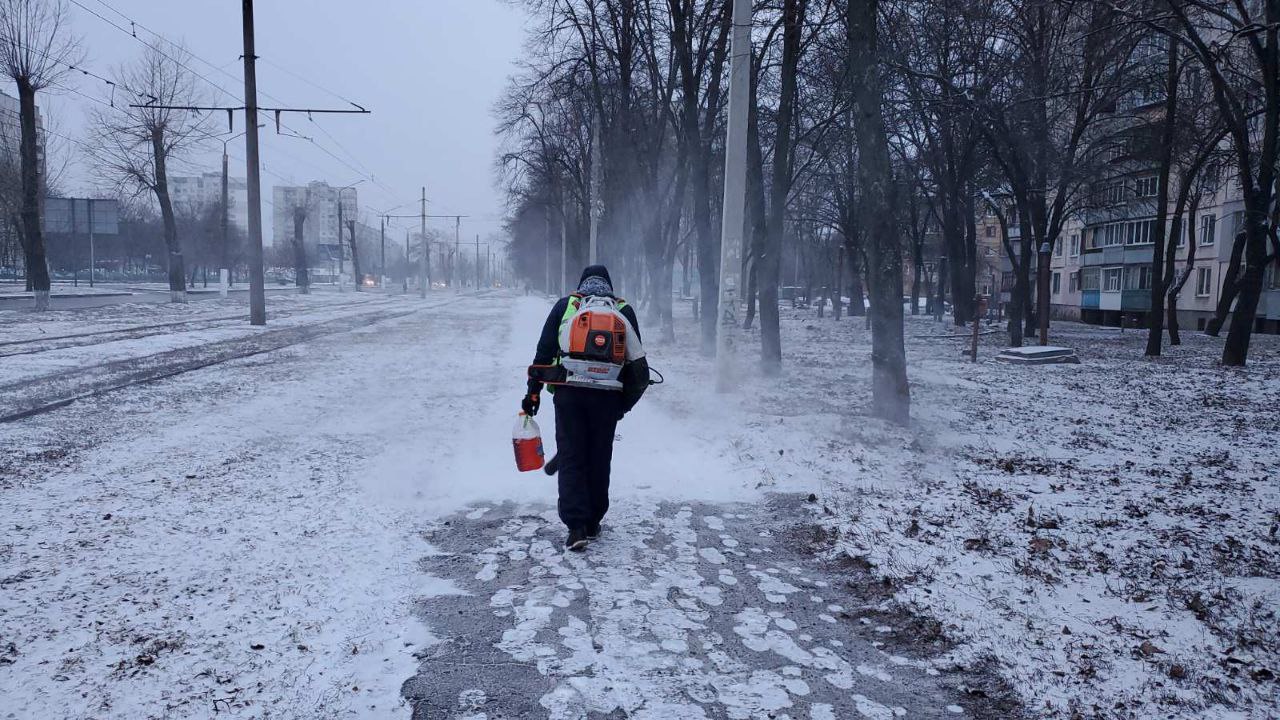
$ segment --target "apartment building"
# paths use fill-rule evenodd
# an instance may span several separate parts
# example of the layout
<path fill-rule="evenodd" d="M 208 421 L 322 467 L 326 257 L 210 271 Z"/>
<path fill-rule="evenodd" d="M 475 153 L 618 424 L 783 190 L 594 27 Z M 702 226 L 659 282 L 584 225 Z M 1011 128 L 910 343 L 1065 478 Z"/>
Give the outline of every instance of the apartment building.
<path fill-rule="evenodd" d="M 217 206 L 221 201 L 221 173 L 213 172 L 194 176 L 179 176 L 169 178 L 169 189 L 176 212 L 194 213 L 204 208 Z M 244 178 L 228 177 L 228 189 L 229 223 L 244 232 L 248 232 L 248 215 L 247 186 Z"/>
<path fill-rule="evenodd" d="M 313 181 L 304 186 L 274 186 L 272 201 L 272 244 L 285 246 L 292 242 L 294 227 L 294 208 L 301 207 L 306 208 L 306 218 L 303 225 L 304 240 L 308 247 L 320 245 L 337 245 L 340 241 L 338 230 L 340 201 L 344 221 L 358 218 L 358 202 L 357 189 L 351 187 L 335 188 L 322 181 Z"/>

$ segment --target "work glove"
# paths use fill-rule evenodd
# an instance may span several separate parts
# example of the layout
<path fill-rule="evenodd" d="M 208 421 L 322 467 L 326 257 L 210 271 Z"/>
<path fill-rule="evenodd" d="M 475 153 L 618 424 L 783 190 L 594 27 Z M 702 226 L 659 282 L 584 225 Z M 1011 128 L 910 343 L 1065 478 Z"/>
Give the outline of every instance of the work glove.
<path fill-rule="evenodd" d="M 540 394 L 535 392 L 531 392 L 526 394 L 522 402 L 522 409 L 525 415 L 531 417 L 536 416 L 540 406 Z"/>

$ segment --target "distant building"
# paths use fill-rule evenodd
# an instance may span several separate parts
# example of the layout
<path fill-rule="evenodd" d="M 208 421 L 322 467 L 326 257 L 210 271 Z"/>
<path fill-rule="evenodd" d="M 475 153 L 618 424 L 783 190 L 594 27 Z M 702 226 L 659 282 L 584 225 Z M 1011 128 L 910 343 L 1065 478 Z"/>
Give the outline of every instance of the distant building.
<path fill-rule="evenodd" d="M 16 169 L 20 164 L 20 143 L 21 139 L 20 104 L 18 99 L 0 91 L 0 161 Z M 37 154 L 39 166 L 42 175 L 45 167 L 45 139 L 40 111 L 37 106 L 36 111 L 37 141 Z"/>
<path fill-rule="evenodd" d="M 294 230 L 294 209 L 301 207 L 306 209 L 306 218 L 303 225 L 304 241 L 309 248 L 319 245 L 335 245 L 348 237 L 344 234 L 340 237 L 338 233 L 338 198 L 341 198 L 343 221 L 358 219 L 358 191 L 354 188 L 335 188 L 322 181 L 314 181 L 305 186 L 274 186 L 272 200 L 272 245 L 285 246 L 292 242 Z"/>
<path fill-rule="evenodd" d="M 195 176 L 170 177 L 168 181 L 171 199 L 176 211 L 193 213 L 202 208 L 217 206 L 221 201 L 221 173 L 213 172 Z M 228 188 L 229 222 L 243 232 L 248 232 L 248 215 L 247 186 L 244 178 L 228 177 Z"/>

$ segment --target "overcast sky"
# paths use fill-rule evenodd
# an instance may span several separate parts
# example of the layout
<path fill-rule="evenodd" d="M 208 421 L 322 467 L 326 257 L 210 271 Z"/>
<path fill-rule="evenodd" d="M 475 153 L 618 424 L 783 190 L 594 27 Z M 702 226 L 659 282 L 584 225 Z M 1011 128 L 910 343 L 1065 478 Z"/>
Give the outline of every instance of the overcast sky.
<path fill-rule="evenodd" d="M 273 124 L 262 130 L 263 198 L 269 202 L 273 185 L 322 180 L 341 186 L 367 178 L 357 188 L 363 216 L 408 203 L 403 212 L 416 212 L 420 188 L 426 184 L 430 213 L 472 215 L 463 232 L 487 233 L 497 228 L 504 204 L 494 185 L 495 140 L 491 108 L 504 87 L 522 47 L 525 19 L 518 8 L 497 0 L 259 0 L 255 13 L 260 105 L 342 108 L 346 97 L 372 111 L 372 115 L 284 116 L 284 123 L 320 144 L 275 135 Z M 243 89 L 240 3 L 234 0 L 156 2 L 152 0 L 79 0 L 84 8 L 71 4 L 74 31 L 85 41 L 86 67 L 103 76 L 142 53 L 142 44 L 87 10 L 129 29 L 129 19 L 171 40 L 183 41 L 197 58 L 190 66 L 235 97 L 197 79 L 206 103 L 240 105 Z M 39 101 L 52 112 L 57 131 L 82 139 L 90 100 L 65 92 Z M 80 93 L 105 98 L 110 92 L 103 82 L 81 75 L 68 81 Z M 181 168 L 187 171 L 219 171 L 221 145 Z M 233 141 L 232 175 L 244 176 L 243 140 Z M 74 168 L 65 185 L 82 193 L 88 181 L 85 167 Z M 236 117 L 236 131 L 244 130 L 242 113 Z M 270 209 L 264 207 L 268 239 Z M 151 37 L 139 27 L 138 38 Z"/>

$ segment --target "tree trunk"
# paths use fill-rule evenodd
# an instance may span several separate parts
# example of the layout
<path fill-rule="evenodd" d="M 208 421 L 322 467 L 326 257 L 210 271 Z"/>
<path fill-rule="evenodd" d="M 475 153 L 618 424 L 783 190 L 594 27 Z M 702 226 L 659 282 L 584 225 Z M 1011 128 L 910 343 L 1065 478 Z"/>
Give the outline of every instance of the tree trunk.
<path fill-rule="evenodd" d="M 1181 277 L 1173 283 L 1168 292 L 1168 306 L 1167 321 L 1170 338 L 1170 345 L 1181 345 L 1179 322 L 1177 312 L 1179 297 L 1194 268 L 1196 249 L 1196 240 L 1195 236 L 1197 201 L 1193 201 L 1186 217 L 1186 230 L 1188 246 L 1188 254 L 1186 260 L 1185 269 Z M 1176 217 L 1174 224 L 1175 229 L 1179 228 L 1181 219 Z M 1170 254 L 1176 246 L 1176 242 L 1171 242 Z"/>
<path fill-rule="evenodd" d="M 1267 207 L 1261 203 L 1247 201 L 1244 218 L 1245 254 L 1245 268 L 1238 284 L 1238 296 L 1223 349 L 1222 363 L 1227 366 L 1245 366 L 1255 319 L 1264 281 L 1266 266 L 1270 260 L 1267 247 L 1268 234 Z M 1270 205 L 1270 189 L 1268 185 L 1265 200 Z"/>
<path fill-rule="evenodd" d="M 178 239 L 176 222 L 167 183 L 167 151 L 164 145 L 164 130 L 158 127 L 151 130 L 151 140 L 155 173 L 155 184 L 153 189 L 159 204 L 163 221 L 164 237 L 168 255 L 168 277 L 172 303 L 186 303 L 186 291 L 183 254 Z"/>
<path fill-rule="evenodd" d="M 783 8 L 783 50 L 780 83 L 780 92 L 774 140 L 771 191 L 765 249 L 756 259 L 761 331 L 761 359 L 763 372 L 769 376 L 780 374 L 782 361 L 778 296 L 785 216 L 792 183 L 791 149 L 797 87 L 798 66 L 802 48 L 802 36 L 807 0 L 785 0 Z"/>
<path fill-rule="evenodd" d="M 1206 325 L 1205 334 L 1214 337 L 1218 337 L 1221 329 L 1231 311 L 1240 287 L 1240 277 L 1246 243 L 1246 233 L 1240 232 L 1234 239 L 1231 257 L 1229 263 L 1219 299 L 1215 309 L 1215 314 Z"/>
<path fill-rule="evenodd" d="M 844 254 L 843 247 L 838 244 L 836 248 L 837 258 L 834 283 L 834 318 L 839 321 L 842 317 L 843 303 L 843 278 L 845 269 Z"/>
<path fill-rule="evenodd" d="M 348 227 L 350 234 L 349 242 L 352 252 L 352 267 L 354 279 L 354 289 L 358 292 L 362 292 L 363 278 L 357 247 L 357 244 L 354 220 L 348 220 Z M 339 244 L 341 244 L 341 238 Z"/>
<path fill-rule="evenodd" d="M 902 304 L 901 247 L 896 209 L 895 187 L 882 108 L 883 98 L 880 76 L 878 40 L 878 0 L 850 0 L 846 28 L 856 132 L 859 150 L 858 163 L 859 186 L 862 190 L 863 217 L 868 219 L 867 249 L 872 301 L 872 406 L 876 415 L 892 422 L 906 424 L 909 420 L 910 400 L 905 357 Z"/>
<path fill-rule="evenodd" d="M 20 145 L 20 168 L 22 192 L 21 214 L 22 230 L 19 236 L 23 248 L 27 280 L 33 293 L 35 310 L 48 311 L 51 285 L 47 262 L 46 250 L 40 219 L 40 195 L 44 181 L 39 161 L 36 121 L 35 90 L 27 80 L 19 80 L 17 84 L 19 93 L 21 134 Z"/>
<path fill-rule="evenodd" d="M 309 275 L 304 238 L 305 211 L 300 208 L 295 208 L 293 220 L 294 227 L 292 245 L 293 243 L 295 270 L 295 284 L 299 289 L 299 294 L 309 294 Z"/>
<path fill-rule="evenodd" d="M 1173 158 L 1173 150 L 1177 120 L 1177 95 L 1179 75 L 1178 42 L 1168 38 L 1165 91 L 1166 95 L 1159 161 L 1157 203 L 1152 252 L 1150 307 L 1148 314 L 1148 335 L 1145 353 L 1147 357 L 1160 356 L 1164 329 L 1164 303 L 1166 295 L 1165 260 L 1166 229 L 1168 225 L 1169 187 Z M 1170 236 L 1169 244 L 1176 247 L 1176 240 Z"/>
<path fill-rule="evenodd" d="M 867 313 L 862 271 L 863 270 L 858 253 L 846 243 L 846 255 L 849 260 L 850 298 L 849 315 L 853 317 L 865 317 Z"/>

